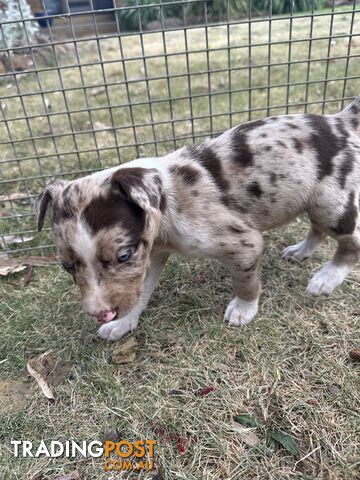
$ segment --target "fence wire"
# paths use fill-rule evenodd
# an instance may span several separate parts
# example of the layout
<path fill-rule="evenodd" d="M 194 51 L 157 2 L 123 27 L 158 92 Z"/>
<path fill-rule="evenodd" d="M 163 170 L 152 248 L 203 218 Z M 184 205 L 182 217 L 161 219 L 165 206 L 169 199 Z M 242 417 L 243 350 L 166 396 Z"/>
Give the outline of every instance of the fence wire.
<path fill-rule="evenodd" d="M 290 5 L 290 12 L 275 14 L 275 1 L 200 0 L 156 1 L 150 4 L 140 0 L 114 0 L 111 7 L 99 11 L 99 1 L 88 0 L 88 11 L 73 11 L 73 2 L 67 0 L 62 12 L 47 11 L 46 1 L 40 14 L 3 21 L 0 25 L 0 113 L 0 254 L 49 253 L 53 248 L 49 229 L 37 236 L 33 207 L 37 196 L 48 182 L 56 178 L 70 179 L 143 156 L 161 156 L 185 144 L 202 141 L 242 122 L 271 115 L 294 113 L 334 113 L 360 91 L 360 4 L 354 0 L 337 8 L 335 0 L 327 3 L 312 2 L 306 11 L 300 12 L 295 9 L 298 2 L 276 2 Z M 20 25 L 24 39 L 21 44 L 9 44 L 9 29 Z M 38 25 L 43 24 L 34 38 L 30 28 Z"/>

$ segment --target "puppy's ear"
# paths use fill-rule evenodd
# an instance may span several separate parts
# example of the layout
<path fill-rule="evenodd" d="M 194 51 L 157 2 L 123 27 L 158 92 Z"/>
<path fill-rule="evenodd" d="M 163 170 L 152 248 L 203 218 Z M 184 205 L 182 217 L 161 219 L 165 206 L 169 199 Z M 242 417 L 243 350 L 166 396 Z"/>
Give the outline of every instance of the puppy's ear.
<path fill-rule="evenodd" d="M 149 211 L 158 210 L 160 207 L 162 191 L 162 182 L 159 171 L 155 169 L 150 169 L 138 167 L 134 167 L 132 168 L 121 168 L 114 173 L 111 178 L 111 185 L 113 189 L 121 193 L 126 198 L 141 208 L 145 211 Z"/>
<path fill-rule="evenodd" d="M 42 230 L 46 213 L 48 208 L 52 203 L 56 195 L 63 189 L 67 182 L 63 181 L 55 181 L 47 186 L 43 192 L 41 193 L 36 202 L 35 207 L 36 214 L 37 218 L 37 224 L 38 232 Z"/>

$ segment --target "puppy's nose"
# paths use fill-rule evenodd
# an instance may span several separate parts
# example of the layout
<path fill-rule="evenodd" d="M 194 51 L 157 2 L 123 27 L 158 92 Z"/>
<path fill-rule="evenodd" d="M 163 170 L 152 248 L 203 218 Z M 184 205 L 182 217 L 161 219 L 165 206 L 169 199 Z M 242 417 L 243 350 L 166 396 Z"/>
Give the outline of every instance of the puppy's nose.
<path fill-rule="evenodd" d="M 107 323 L 111 321 L 115 318 L 117 313 L 116 310 L 105 310 L 107 311 L 102 311 L 95 315 L 99 323 Z"/>

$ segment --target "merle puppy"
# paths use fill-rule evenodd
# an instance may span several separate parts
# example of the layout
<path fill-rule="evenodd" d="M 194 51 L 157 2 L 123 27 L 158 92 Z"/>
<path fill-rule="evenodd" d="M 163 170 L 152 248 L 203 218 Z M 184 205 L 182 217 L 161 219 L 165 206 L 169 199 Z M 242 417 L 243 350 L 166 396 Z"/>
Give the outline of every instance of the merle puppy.
<path fill-rule="evenodd" d="M 310 217 L 311 227 L 306 239 L 284 250 L 283 257 L 302 260 L 310 256 L 327 235 L 336 239 L 338 245 L 334 257 L 313 276 L 307 288 L 311 295 L 328 295 L 340 285 L 359 259 L 360 251 L 359 193 L 360 187 L 360 95 L 347 108 L 335 115 L 298 115 L 276 116 L 243 124 L 197 146 L 184 147 L 162 158 L 143 158 L 72 181 L 57 181 L 48 185 L 37 201 L 38 229 L 42 228 L 46 211 L 50 206 L 55 241 L 63 266 L 73 277 L 81 292 L 83 308 L 87 315 L 102 324 L 98 334 L 105 339 L 116 340 L 135 329 L 170 253 L 177 252 L 188 255 L 221 259 L 230 270 L 235 297 L 226 308 L 225 319 L 232 326 L 245 325 L 257 314 L 260 291 L 260 263 L 263 245 L 262 232 L 285 224 L 304 212 Z"/>

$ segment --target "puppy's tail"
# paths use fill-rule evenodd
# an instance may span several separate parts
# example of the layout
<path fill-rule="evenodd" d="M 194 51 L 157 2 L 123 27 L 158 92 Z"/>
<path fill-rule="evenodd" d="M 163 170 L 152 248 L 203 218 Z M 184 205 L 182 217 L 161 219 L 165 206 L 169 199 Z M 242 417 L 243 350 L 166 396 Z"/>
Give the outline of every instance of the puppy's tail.
<path fill-rule="evenodd" d="M 340 112 L 337 115 L 344 119 L 350 128 L 357 131 L 360 126 L 360 95 L 358 95 L 349 105 Z"/>

